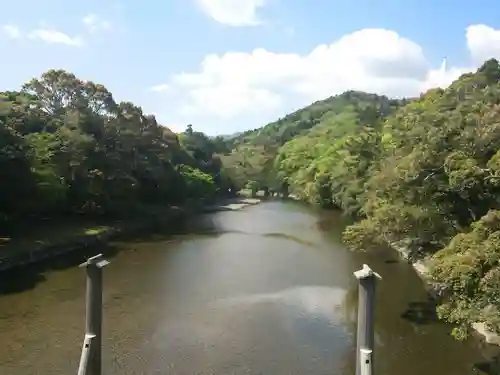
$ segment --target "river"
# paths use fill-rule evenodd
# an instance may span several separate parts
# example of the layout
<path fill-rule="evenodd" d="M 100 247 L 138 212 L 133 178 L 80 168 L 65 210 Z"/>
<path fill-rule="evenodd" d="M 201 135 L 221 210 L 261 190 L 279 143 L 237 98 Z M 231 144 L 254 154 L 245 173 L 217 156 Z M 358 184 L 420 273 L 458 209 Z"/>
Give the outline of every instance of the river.
<path fill-rule="evenodd" d="M 383 277 L 377 290 L 375 363 L 377 375 L 449 375 L 492 374 L 488 363 L 499 351 L 475 339 L 458 342 L 449 337 L 450 326 L 435 321 L 432 308 L 421 281 L 409 265 L 399 260 L 393 251 L 381 249 L 375 253 L 363 254 L 348 252 L 340 242 L 340 234 L 345 224 L 339 213 L 312 209 L 295 202 L 270 201 L 238 211 L 209 214 L 192 219 L 178 236 L 157 235 L 115 244 L 108 254 L 111 264 L 105 269 L 103 362 L 105 375 L 196 374 L 353 375 L 354 367 L 357 287 L 353 272 L 366 262 Z M 84 330 L 84 272 L 74 265 L 79 262 L 62 260 L 16 272 L 19 283 L 3 277 L 0 298 L 0 375 L 76 374 Z"/>

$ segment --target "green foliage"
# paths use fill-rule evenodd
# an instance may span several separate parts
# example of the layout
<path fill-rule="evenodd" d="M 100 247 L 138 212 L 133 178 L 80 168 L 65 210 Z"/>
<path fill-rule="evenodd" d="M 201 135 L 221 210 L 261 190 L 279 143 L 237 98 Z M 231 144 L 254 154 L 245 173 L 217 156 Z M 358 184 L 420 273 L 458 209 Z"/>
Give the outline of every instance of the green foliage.
<path fill-rule="evenodd" d="M 207 174 L 196 168 L 191 167 L 184 165 L 180 165 L 178 169 L 184 181 L 188 198 L 205 198 L 213 196 L 215 193 L 216 189 L 213 177 L 211 175 Z"/>
<path fill-rule="evenodd" d="M 379 151 L 381 119 L 395 109 L 401 103 L 379 96 L 354 92 L 349 92 L 330 100 L 335 104 L 332 111 L 325 113 L 318 124 L 300 136 L 288 142 L 280 148 L 274 164 L 279 179 L 289 184 L 289 191 L 300 199 L 327 207 L 334 205 L 340 207 L 348 214 L 357 214 L 362 204 L 362 196 L 365 181 L 374 164 L 378 161 Z"/>
<path fill-rule="evenodd" d="M 111 93 L 102 85 L 79 80 L 73 74 L 60 70 L 50 70 L 37 79 L 29 81 L 20 92 L 5 92 L 0 95 L 0 215 L 5 222 L 31 215 L 45 215 L 73 213 L 94 214 L 123 214 L 142 204 L 178 204 L 189 198 L 206 198 L 228 193 L 232 187 L 232 182 L 226 174 L 216 153 L 222 146 L 189 126 L 186 132 L 178 136 L 159 124 L 154 117 L 144 114 L 141 108 L 129 102 L 115 102 Z"/>
<path fill-rule="evenodd" d="M 500 333 L 500 270 L 498 266 L 500 259 L 500 201 L 499 167 L 500 131 L 498 120 L 500 113 L 500 68 L 497 61 L 489 60 L 474 74 L 466 74 L 445 90 L 432 90 L 388 117 L 379 131 L 379 162 L 367 173 L 361 196 L 361 211 L 365 216 L 364 220 L 346 229 L 343 237 L 354 248 L 365 248 L 378 243 L 407 243 L 412 251 L 418 250 L 432 256 L 430 264 L 430 277 L 442 293 L 438 314 L 441 318 L 459 325 L 453 332 L 457 338 L 464 338 L 470 324 L 477 321 L 485 323 L 492 329 Z"/>
<path fill-rule="evenodd" d="M 405 245 L 410 251 L 410 256 L 430 258 L 430 277 L 442 292 L 438 312 L 442 319 L 458 324 L 453 333 L 457 338 L 464 338 L 472 322 L 481 321 L 500 334 L 500 80 L 500 67 L 497 60 L 489 60 L 475 73 L 464 74 L 446 89 L 433 89 L 413 100 L 392 101 L 384 97 L 356 92 L 350 92 L 315 103 L 262 128 L 244 133 L 233 140 L 234 149 L 225 159 L 235 181 L 241 185 L 250 180 L 265 186 L 283 187 L 300 199 L 324 206 L 337 206 L 348 214 L 360 217 L 360 221 L 344 230 L 344 240 L 353 249 L 365 249 L 382 244 Z"/>
<path fill-rule="evenodd" d="M 446 247 L 436 253 L 433 259 L 431 271 L 431 277 L 437 282 L 446 297 L 438 312 L 442 318 L 450 322 L 458 324 L 463 327 L 474 321 L 484 321 L 493 329 L 499 332 L 500 324 L 500 265 L 500 210 L 491 210 L 477 222 L 473 223 L 469 232 L 457 234 Z"/>
<path fill-rule="evenodd" d="M 251 194 L 252 197 L 255 197 L 260 188 L 259 182 L 251 180 L 250 181 L 249 180 L 245 186 L 245 189 L 249 190 Z"/>
<path fill-rule="evenodd" d="M 352 91 L 320 101 L 314 103 L 262 128 L 246 132 L 232 139 L 233 151 L 222 157 L 225 165 L 232 178 L 239 187 L 243 187 L 247 180 L 257 181 L 262 187 L 267 186 L 275 190 L 280 190 L 283 180 L 278 177 L 287 171 L 276 170 L 275 158 L 283 159 L 287 150 L 293 151 L 294 147 L 306 149 L 309 145 L 315 146 L 318 141 L 325 147 L 316 147 L 309 155 L 304 157 L 314 159 L 317 154 L 332 145 L 328 138 L 337 138 L 354 131 L 359 124 L 374 124 L 385 115 L 393 110 L 400 102 L 375 95 Z M 296 142 L 297 137 L 306 136 L 302 141 Z M 289 141 L 295 142 L 294 146 L 287 145 Z M 280 149 L 284 144 L 286 148 L 284 152 Z M 303 162 L 302 158 L 295 157 Z"/>

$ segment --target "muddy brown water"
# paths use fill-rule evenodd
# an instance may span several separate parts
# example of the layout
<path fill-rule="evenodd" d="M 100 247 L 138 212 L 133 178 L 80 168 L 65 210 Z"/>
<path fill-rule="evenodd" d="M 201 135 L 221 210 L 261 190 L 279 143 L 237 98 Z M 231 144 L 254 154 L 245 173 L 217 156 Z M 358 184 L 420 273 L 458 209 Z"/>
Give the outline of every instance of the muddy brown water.
<path fill-rule="evenodd" d="M 113 262 L 105 269 L 103 374 L 145 374 L 190 374 L 350 375 L 354 373 L 355 326 L 357 296 L 357 285 L 352 273 L 366 262 L 384 278 L 378 285 L 376 312 L 376 375 L 448 375 L 495 374 L 493 364 L 499 351 L 474 338 L 461 342 L 451 339 L 449 326 L 435 321 L 432 305 L 421 281 L 409 265 L 399 260 L 394 252 L 384 249 L 368 254 L 350 253 L 342 244 L 339 236 L 346 223 L 338 212 L 315 210 L 294 202 L 270 201 L 238 211 L 209 214 L 192 219 L 178 235 L 156 235 L 114 244 L 109 259 Z M 2 276 L 0 290 L 0 371 L 1 375 L 76 374 L 84 330 L 85 275 L 74 260 L 60 259 L 50 264 L 12 272 L 8 277 Z"/>

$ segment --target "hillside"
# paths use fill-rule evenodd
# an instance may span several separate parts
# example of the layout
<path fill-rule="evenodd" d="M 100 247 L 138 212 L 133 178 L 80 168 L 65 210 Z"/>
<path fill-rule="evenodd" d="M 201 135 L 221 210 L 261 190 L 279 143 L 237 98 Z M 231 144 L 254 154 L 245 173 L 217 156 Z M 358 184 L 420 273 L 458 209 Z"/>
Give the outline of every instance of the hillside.
<path fill-rule="evenodd" d="M 365 157 L 366 148 L 349 155 L 353 162 L 350 167 L 360 171 L 373 159 L 372 166 L 363 178 L 366 182 L 357 197 L 365 219 L 346 229 L 345 240 L 356 248 L 366 248 L 373 244 L 411 240 L 417 253 L 433 254 L 430 263 L 431 278 L 441 286 L 443 299 L 439 309 L 440 317 L 461 326 L 455 333 L 461 337 L 472 322 L 484 322 L 494 330 L 500 332 L 500 177 L 500 67 L 497 60 L 489 60 L 474 74 L 465 74 L 445 90 L 435 89 L 428 92 L 418 100 L 402 108 L 387 119 L 380 131 L 376 133 L 378 154 L 375 159 Z M 352 185 L 347 179 L 341 189 L 350 190 Z"/>
<path fill-rule="evenodd" d="M 363 219 L 344 230 L 344 241 L 355 250 L 391 243 L 406 243 L 413 257 L 424 257 L 429 265 L 429 278 L 440 286 L 441 298 L 438 311 L 440 318 L 459 325 L 454 331 L 456 337 L 463 337 L 473 322 L 481 322 L 500 334 L 500 65 L 494 58 L 486 62 L 474 73 L 465 74 L 445 89 L 433 89 L 411 101 L 392 101 L 384 97 L 357 92 L 350 92 L 315 103 L 262 128 L 247 132 L 235 140 L 235 148 L 226 158 L 230 173 L 234 173 L 236 166 L 243 166 L 234 178 L 240 184 L 249 179 L 257 181 L 262 185 L 284 186 L 299 199 L 325 206 L 335 205 L 348 214 Z"/>
<path fill-rule="evenodd" d="M 379 119 L 390 113 L 401 103 L 382 96 L 353 91 L 349 91 L 337 96 L 318 101 L 261 128 L 245 132 L 231 140 L 232 152 L 221 157 L 229 173 L 237 185 L 242 186 L 249 180 L 257 181 L 261 186 L 275 186 L 278 182 L 276 178 L 276 174 L 273 170 L 275 158 L 278 154 L 280 147 L 296 137 L 312 132 L 330 136 L 336 137 L 362 126 L 375 126 Z"/>
<path fill-rule="evenodd" d="M 454 332 L 457 337 L 463 337 L 472 322 L 482 322 L 496 332 L 500 332 L 500 191 L 500 68 L 497 60 L 488 60 L 476 73 L 465 74 L 446 89 L 434 89 L 399 108 L 382 121 L 357 121 L 358 110 L 348 107 L 332 116 L 329 126 L 323 121 L 279 148 L 275 163 L 275 170 L 278 180 L 288 183 L 290 192 L 307 201 L 324 205 L 335 204 L 346 212 L 364 219 L 344 230 L 344 239 L 353 249 L 364 249 L 389 243 L 408 243 L 413 257 L 425 257 L 429 266 L 429 276 L 442 290 L 438 313 L 441 318 L 458 325 Z"/>

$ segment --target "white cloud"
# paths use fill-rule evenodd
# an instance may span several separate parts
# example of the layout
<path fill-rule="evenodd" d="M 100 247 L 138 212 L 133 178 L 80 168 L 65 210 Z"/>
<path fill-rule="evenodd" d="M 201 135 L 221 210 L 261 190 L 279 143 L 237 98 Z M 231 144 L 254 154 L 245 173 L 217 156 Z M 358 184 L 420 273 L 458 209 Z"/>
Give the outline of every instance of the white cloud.
<path fill-rule="evenodd" d="M 8 24 L 2 26 L 2 30 L 9 38 L 14 39 L 18 39 L 22 37 L 22 35 L 20 30 L 18 27 L 13 25 Z"/>
<path fill-rule="evenodd" d="M 212 54 L 204 58 L 198 71 L 180 73 L 171 77 L 170 88 L 178 97 L 177 117 L 184 122 L 212 123 L 225 127 L 230 123 L 251 126 L 261 125 L 295 108 L 302 107 L 314 101 L 349 90 L 359 90 L 387 95 L 391 97 L 401 97 L 416 96 L 432 87 L 445 87 L 462 74 L 475 69 L 487 59 L 493 57 L 500 58 L 500 31 L 481 25 L 473 25 L 466 29 L 466 42 L 472 61 L 461 66 L 447 66 L 445 59 L 439 67 L 434 67 L 427 59 L 421 46 L 393 31 L 381 29 L 364 29 L 344 36 L 329 44 L 319 45 L 306 54 L 286 53 L 277 53 L 258 48 L 251 52 L 228 52 L 222 55 Z M 249 117 L 253 123 L 248 122 Z"/>
<path fill-rule="evenodd" d="M 391 97 L 402 97 L 415 96 L 432 87 L 445 87 L 462 74 L 475 68 L 485 60 L 492 57 L 500 58 L 500 31 L 483 25 L 474 25 L 467 28 L 466 41 L 474 64 L 448 67 L 445 60 L 440 67 L 433 68 L 427 59 L 421 46 L 391 30 L 377 29 L 364 29 L 344 36 L 327 45 L 319 45 L 307 54 L 277 53 L 258 48 L 251 52 L 228 52 L 222 55 L 211 54 L 204 58 L 198 71 L 177 74 L 171 78 L 170 89 L 175 91 L 179 99 L 178 114 L 182 119 L 199 118 L 226 121 L 242 119 L 256 113 L 277 115 L 317 100 L 349 90 L 359 90 L 387 95 Z"/>
<path fill-rule="evenodd" d="M 258 9 L 264 7 L 266 4 L 267 0 L 197 0 L 199 5 L 203 11 L 217 22 L 230 26 L 255 26 L 262 23 L 257 14 Z"/>
<path fill-rule="evenodd" d="M 469 26 L 466 31 L 466 36 L 467 44 L 473 60 L 476 64 L 480 64 L 493 56 L 500 58 L 500 30 L 496 30 L 488 26 L 481 24 Z"/>
<path fill-rule="evenodd" d="M 236 85 L 226 82 L 217 86 L 217 88 L 200 86 L 192 89 L 189 93 L 189 97 L 193 104 L 189 104 L 181 107 L 180 112 L 183 116 L 198 116 L 207 113 L 222 119 L 230 119 L 242 114 L 250 109 L 257 110 L 267 110 L 277 108 L 282 104 L 282 98 L 277 94 L 266 88 L 255 88 L 245 85 Z"/>
<path fill-rule="evenodd" d="M 402 38 L 395 32 L 386 30 L 366 29 L 347 35 L 328 45 L 319 45 L 307 55 L 276 53 L 261 48 L 249 53 L 229 52 L 221 56 L 213 54 L 205 57 L 199 72 L 178 74 L 172 78 L 172 85 L 183 93 L 187 101 L 182 110 L 183 116 L 207 113 L 222 118 L 229 119 L 253 111 L 270 111 L 287 104 L 291 97 L 297 98 L 303 104 L 351 89 L 365 90 L 371 92 L 383 92 L 392 96 L 411 95 L 415 94 L 426 79 L 429 68 L 421 47 L 412 41 Z"/>
<path fill-rule="evenodd" d="M 89 14 L 83 18 L 82 21 L 85 26 L 89 31 L 93 33 L 103 31 L 110 30 L 112 26 L 110 22 L 100 17 L 95 14 Z"/>
<path fill-rule="evenodd" d="M 83 42 L 82 42 L 81 38 L 77 37 L 71 37 L 64 33 L 54 29 L 49 29 L 41 28 L 31 31 L 28 35 L 29 38 L 35 40 L 39 40 L 43 41 L 47 43 L 56 44 L 63 44 L 71 46 L 81 46 Z"/>
<path fill-rule="evenodd" d="M 151 91 L 160 92 L 169 90 L 170 86 L 171 85 L 165 84 L 159 84 L 152 87 L 151 86 Z"/>
<path fill-rule="evenodd" d="M 64 33 L 53 28 L 43 26 L 37 29 L 32 30 L 26 33 L 22 33 L 19 27 L 9 24 L 1 26 L 1 30 L 11 39 L 20 39 L 26 36 L 32 40 L 37 40 L 42 41 L 47 43 L 58 44 L 63 44 L 73 46 L 81 46 L 83 43 L 82 39 L 78 36 L 72 37 Z"/>
<path fill-rule="evenodd" d="M 426 81 L 422 84 L 421 91 L 425 91 L 432 88 L 439 87 L 445 88 L 461 75 L 468 72 L 472 71 L 475 67 L 447 67 L 447 59 L 444 59 L 440 67 L 441 68 L 430 70 L 427 75 Z"/>

